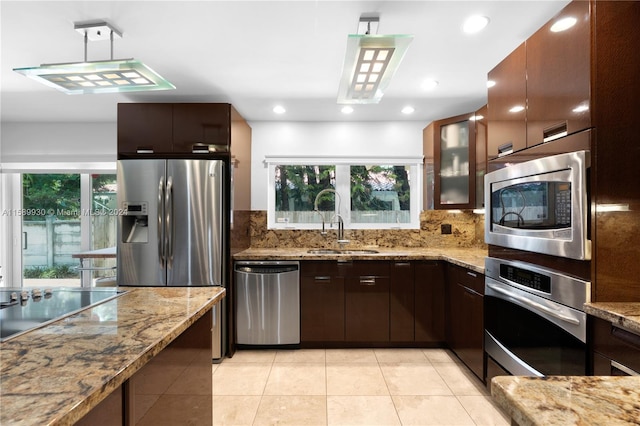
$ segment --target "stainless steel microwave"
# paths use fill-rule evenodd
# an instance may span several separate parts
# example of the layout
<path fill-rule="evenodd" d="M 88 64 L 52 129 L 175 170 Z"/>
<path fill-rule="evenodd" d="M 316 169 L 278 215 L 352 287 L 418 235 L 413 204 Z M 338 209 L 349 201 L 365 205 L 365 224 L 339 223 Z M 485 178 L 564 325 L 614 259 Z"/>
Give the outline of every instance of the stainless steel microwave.
<path fill-rule="evenodd" d="M 590 151 L 583 150 L 574 152 L 550 156 L 512 165 L 489 173 L 485 177 L 485 242 L 489 244 L 581 260 L 591 260 L 591 242 L 589 238 L 589 227 L 588 172 L 590 165 Z"/>

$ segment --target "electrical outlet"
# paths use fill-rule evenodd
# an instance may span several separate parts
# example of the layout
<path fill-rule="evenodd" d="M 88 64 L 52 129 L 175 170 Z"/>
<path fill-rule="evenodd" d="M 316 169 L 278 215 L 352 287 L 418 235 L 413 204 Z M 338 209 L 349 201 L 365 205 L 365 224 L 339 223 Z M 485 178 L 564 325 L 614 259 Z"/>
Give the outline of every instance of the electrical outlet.
<path fill-rule="evenodd" d="M 441 224 L 441 234 L 451 234 L 452 232 L 452 228 L 451 224 Z"/>

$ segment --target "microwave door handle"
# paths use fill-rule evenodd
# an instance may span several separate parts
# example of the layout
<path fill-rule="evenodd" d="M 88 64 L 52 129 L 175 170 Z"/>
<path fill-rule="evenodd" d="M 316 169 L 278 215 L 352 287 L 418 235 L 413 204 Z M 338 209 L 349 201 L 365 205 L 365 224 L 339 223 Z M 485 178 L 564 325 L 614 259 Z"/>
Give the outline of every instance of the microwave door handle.
<path fill-rule="evenodd" d="M 579 325 L 580 321 L 574 318 L 564 315 L 541 304 L 534 301 L 530 300 L 504 288 L 495 285 L 490 283 L 484 284 L 491 289 L 501 294 L 512 298 L 522 303 L 533 307 L 563 321 L 568 322 L 575 325 Z"/>

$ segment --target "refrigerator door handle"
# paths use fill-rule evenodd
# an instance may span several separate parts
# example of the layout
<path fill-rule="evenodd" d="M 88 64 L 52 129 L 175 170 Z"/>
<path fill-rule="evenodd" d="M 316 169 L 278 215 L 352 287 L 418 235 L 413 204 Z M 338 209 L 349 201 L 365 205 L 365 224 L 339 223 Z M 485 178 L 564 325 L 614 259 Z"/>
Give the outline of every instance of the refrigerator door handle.
<path fill-rule="evenodd" d="M 160 232 L 163 228 L 162 227 L 163 203 L 165 195 L 164 178 L 161 178 L 159 181 L 158 191 L 157 210 L 157 228 Z M 158 255 L 159 261 L 161 268 L 164 268 L 166 264 L 165 253 L 165 245 L 162 236 L 158 236 Z"/>
<path fill-rule="evenodd" d="M 166 226 L 165 231 L 167 245 L 166 252 L 166 258 L 167 266 L 172 267 L 173 255 L 174 226 L 173 219 L 173 180 L 170 175 L 167 180 L 167 183 L 165 199 L 166 218 L 165 225 Z"/>

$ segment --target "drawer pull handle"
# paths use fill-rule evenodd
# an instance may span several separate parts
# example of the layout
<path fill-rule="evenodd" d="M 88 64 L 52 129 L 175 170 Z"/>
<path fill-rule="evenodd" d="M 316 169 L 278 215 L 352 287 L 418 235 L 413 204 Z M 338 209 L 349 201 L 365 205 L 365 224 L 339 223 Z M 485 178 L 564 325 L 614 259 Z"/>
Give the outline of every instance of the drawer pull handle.
<path fill-rule="evenodd" d="M 313 278 L 316 281 L 320 281 L 324 282 L 332 280 L 330 276 L 317 276 Z"/>
<path fill-rule="evenodd" d="M 376 282 L 375 278 L 360 278 L 360 285 L 372 286 L 376 284 Z"/>
<path fill-rule="evenodd" d="M 395 262 L 394 265 L 398 267 L 407 267 L 411 265 L 411 263 L 409 262 Z"/>
<path fill-rule="evenodd" d="M 612 325 L 611 334 L 612 336 L 632 346 L 637 349 L 640 349 L 640 336 Z"/>
<path fill-rule="evenodd" d="M 619 363 L 615 361 L 611 360 L 611 363 L 610 361 L 612 372 L 615 369 L 619 370 L 625 374 L 631 376 L 640 376 L 640 373 L 635 371 L 634 370 Z"/>
<path fill-rule="evenodd" d="M 469 271 L 467 271 L 467 275 L 471 276 L 472 277 L 477 278 L 477 274 Z"/>

